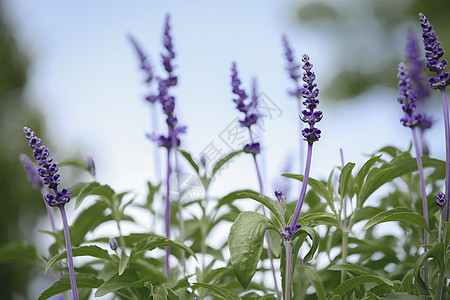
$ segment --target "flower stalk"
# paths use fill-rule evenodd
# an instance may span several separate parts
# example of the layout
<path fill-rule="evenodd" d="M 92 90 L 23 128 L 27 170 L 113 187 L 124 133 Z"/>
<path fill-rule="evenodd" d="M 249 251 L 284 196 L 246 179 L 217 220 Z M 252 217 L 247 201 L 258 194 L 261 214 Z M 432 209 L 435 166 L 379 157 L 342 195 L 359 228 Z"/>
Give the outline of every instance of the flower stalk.
<path fill-rule="evenodd" d="M 68 223 L 64 205 L 70 201 L 70 191 L 68 188 L 58 189 L 58 185 L 60 184 L 60 174 L 58 173 L 58 165 L 54 162 L 52 157 L 50 157 L 49 149 L 42 145 L 41 139 L 37 137 L 33 131 L 27 127 L 24 127 L 25 138 L 29 140 L 29 144 L 33 151 L 33 158 L 38 161 L 39 166 L 38 173 L 42 180 L 43 184 L 47 186 L 53 193 L 47 193 L 44 198 L 48 206 L 53 207 L 58 207 L 60 211 L 63 224 L 66 246 L 69 274 L 73 299 L 78 300 L 78 294 L 74 269 L 71 243 Z"/>

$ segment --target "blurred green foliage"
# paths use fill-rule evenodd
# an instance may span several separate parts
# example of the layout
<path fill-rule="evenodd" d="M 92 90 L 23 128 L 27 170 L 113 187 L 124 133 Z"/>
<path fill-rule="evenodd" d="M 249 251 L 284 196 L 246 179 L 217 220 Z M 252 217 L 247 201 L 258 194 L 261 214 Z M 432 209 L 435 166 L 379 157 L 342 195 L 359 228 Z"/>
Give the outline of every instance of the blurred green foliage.
<path fill-rule="evenodd" d="M 25 124 L 40 132 L 41 123 L 41 115 L 31 108 L 24 95 L 24 90 L 27 78 L 28 59 L 19 48 L 1 10 L 0 12 L 0 145 L 0 188 L 1 194 L 0 199 L 1 203 L 0 218 L 0 244 L 19 239 L 32 240 L 32 232 L 31 228 L 35 228 L 39 217 L 45 214 L 45 207 L 39 191 L 33 189 L 27 180 L 25 171 L 19 160 L 19 153 L 31 154 L 26 141 L 23 137 L 22 129 Z M 26 296 L 29 275 L 32 269 L 31 265 L 21 264 L 0 264 L 0 287 L 2 299 L 8 299 L 15 292 Z"/>
<path fill-rule="evenodd" d="M 447 49 L 447 60 L 450 47 L 450 23 L 447 19 L 450 15 L 450 3 L 446 0 L 427 1 L 415 0 L 411 1 L 403 0 L 396 1 L 386 0 L 362 0 L 358 1 L 348 0 L 339 1 L 327 0 L 317 1 L 299 1 L 296 7 L 296 18 L 302 27 L 308 26 L 314 34 L 325 34 L 336 38 L 328 39 L 326 47 L 331 48 L 330 55 L 335 56 L 334 65 L 329 70 L 329 85 L 321 90 L 331 99 L 352 99 L 377 86 L 396 88 L 396 79 L 398 63 L 406 58 L 406 40 L 408 28 L 413 28 L 417 34 L 418 40 L 422 41 L 418 16 L 419 12 L 424 13 L 430 21 L 444 49 Z"/>

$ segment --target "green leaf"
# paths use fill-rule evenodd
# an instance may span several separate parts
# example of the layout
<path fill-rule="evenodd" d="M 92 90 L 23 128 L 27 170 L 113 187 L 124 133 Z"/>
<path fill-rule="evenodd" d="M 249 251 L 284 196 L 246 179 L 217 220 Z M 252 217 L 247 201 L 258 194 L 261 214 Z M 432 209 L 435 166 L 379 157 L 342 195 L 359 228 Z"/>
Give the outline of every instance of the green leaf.
<path fill-rule="evenodd" d="M 84 246 L 73 248 L 72 249 L 72 253 L 74 257 L 83 256 L 89 256 L 109 261 L 111 258 L 107 250 L 106 250 L 94 245 L 90 245 L 88 246 Z M 46 267 L 45 268 L 45 273 L 47 273 L 48 269 L 58 261 L 62 260 L 67 258 L 67 252 L 65 249 L 64 251 L 56 255 L 49 260 Z"/>
<path fill-rule="evenodd" d="M 306 226 L 302 226 L 301 228 L 296 231 L 292 237 L 292 239 L 295 244 L 297 237 L 298 237 L 303 233 L 305 233 L 310 237 L 312 241 L 312 245 L 310 249 L 303 259 L 304 262 L 309 262 L 313 257 L 319 246 L 320 238 L 319 234 L 312 227 Z M 293 255 L 296 256 L 299 250 L 301 245 L 297 246 L 299 247 L 293 247 L 298 248 L 293 250 Z"/>
<path fill-rule="evenodd" d="M 211 174 L 211 178 L 215 177 L 214 176 L 220 169 L 223 165 L 237 155 L 243 153 L 243 150 L 237 150 L 239 151 L 234 151 L 229 153 L 218 161 L 214 166 Z"/>
<path fill-rule="evenodd" d="M 381 212 L 368 221 L 364 226 L 362 230 L 367 230 L 373 226 L 382 223 L 391 221 L 395 221 L 406 222 L 412 224 L 417 225 L 425 229 L 431 233 L 431 232 L 424 217 L 414 212 L 410 209 L 405 207 L 400 207 L 389 210 Z"/>
<path fill-rule="evenodd" d="M 373 282 L 377 284 L 386 284 L 390 286 L 394 286 L 394 283 L 388 279 L 385 278 L 380 276 L 368 275 L 362 275 L 356 277 L 350 278 L 341 283 L 334 291 L 333 294 L 338 295 L 343 295 L 355 288 L 366 283 Z"/>
<path fill-rule="evenodd" d="M 317 300 L 326 300 L 326 293 L 321 280 L 317 273 L 313 270 L 309 268 L 304 268 L 303 271 L 310 282 L 313 284 L 316 291 Z"/>
<path fill-rule="evenodd" d="M 247 287 L 256 271 L 256 268 L 260 258 L 263 248 L 263 243 L 265 231 L 268 229 L 272 229 L 278 232 L 274 224 L 266 217 L 258 213 L 252 212 L 241 212 L 231 227 L 228 241 L 232 266 L 239 281 L 244 288 Z"/>
<path fill-rule="evenodd" d="M 352 171 L 355 166 L 355 163 L 348 162 L 344 167 L 341 172 L 339 179 L 339 193 L 341 196 L 341 198 L 345 198 L 344 197 L 348 192 L 349 186 L 349 182 L 352 175 L 351 174 Z"/>
<path fill-rule="evenodd" d="M 434 258 L 437 262 L 439 269 L 440 274 L 443 274 L 445 266 L 444 260 L 445 250 L 443 243 L 439 243 L 435 245 L 430 249 L 423 253 L 416 262 L 414 268 L 414 284 L 417 290 L 420 294 L 424 294 L 426 295 L 430 293 L 429 287 L 424 281 L 422 277 L 422 269 L 426 260 L 430 258 Z"/>
<path fill-rule="evenodd" d="M 372 166 L 380 159 L 382 155 L 378 155 L 378 156 L 371 157 L 368 161 L 366 161 L 357 174 L 355 178 L 355 185 L 358 190 L 361 186 L 362 187 L 364 180 Z"/>
<path fill-rule="evenodd" d="M 83 170 L 89 171 L 89 169 L 85 160 L 77 159 L 68 159 L 57 163 L 59 167 L 66 166 L 73 166 L 79 168 Z"/>
<path fill-rule="evenodd" d="M 335 207 L 334 208 L 333 197 L 332 192 L 328 190 L 326 184 L 322 182 L 309 177 L 308 180 L 308 185 L 310 185 L 319 195 L 325 199 L 330 207 L 334 213 L 337 213 Z M 291 174 L 289 173 L 285 173 L 281 175 L 288 178 L 296 179 L 303 182 L 304 175 Z"/>
<path fill-rule="evenodd" d="M 151 291 L 150 295 L 154 298 L 151 299 L 156 300 L 167 300 L 168 294 L 168 292 L 164 284 L 157 286 L 154 287 L 152 284 L 149 284 L 150 291 Z"/>
<path fill-rule="evenodd" d="M 39 266 L 43 268 L 46 264 L 40 258 L 37 253 L 35 247 L 27 242 L 23 241 L 15 241 L 0 245 L 0 263 L 30 263 Z"/>
<path fill-rule="evenodd" d="M 197 261 L 197 257 L 190 247 L 178 242 L 173 241 L 168 238 L 155 235 L 151 234 L 148 238 L 137 243 L 133 249 L 130 255 L 130 260 L 133 256 L 145 251 L 150 251 L 156 248 L 164 249 L 166 247 L 177 248 L 185 251 L 195 258 Z"/>
<path fill-rule="evenodd" d="M 127 253 L 123 252 L 121 254 L 118 270 L 118 275 L 122 275 L 126 268 L 127 268 L 129 261 L 130 257 L 125 254 Z"/>
<path fill-rule="evenodd" d="M 216 285 L 205 283 L 194 283 L 191 285 L 195 288 L 204 287 L 207 291 L 207 292 L 211 294 L 211 296 L 215 296 L 225 300 L 239 300 L 240 298 L 229 291 L 223 288 Z"/>
<path fill-rule="evenodd" d="M 75 198 L 76 196 L 75 210 L 79 208 L 85 198 L 89 196 L 94 195 L 101 196 L 107 199 L 109 203 L 112 203 L 113 197 L 115 193 L 113 189 L 107 185 L 102 185 L 97 182 L 91 182 L 89 183 L 80 183 L 75 186 L 75 190 L 80 191 L 76 194 L 73 194 L 72 197 Z"/>
<path fill-rule="evenodd" d="M 44 300 L 56 295 L 60 294 L 66 291 L 71 290 L 70 277 L 67 275 L 56 281 L 37 298 L 37 300 Z M 93 274 L 85 273 L 77 273 L 76 276 L 76 283 L 78 289 L 87 288 L 91 289 L 94 288 L 98 288 L 103 282 L 103 280 L 96 278 Z"/>
<path fill-rule="evenodd" d="M 103 202 L 97 202 L 80 212 L 73 223 L 70 227 L 70 233 L 72 244 L 72 246 L 79 246 L 83 242 L 85 238 L 87 233 L 95 230 L 98 226 L 107 221 L 111 220 L 111 216 L 104 216 L 104 213 L 107 207 L 107 205 Z"/>
<path fill-rule="evenodd" d="M 95 294 L 96 297 L 100 297 L 112 292 L 128 287 L 135 287 L 144 286 L 144 283 L 139 278 L 137 274 L 133 271 L 127 268 L 122 275 L 117 275 L 119 274 L 114 275 L 101 285 L 98 289 Z"/>
<path fill-rule="evenodd" d="M 259 196 L 260 195 L 255 192 L 242 192 L 242 196 L 255 200 L 263 205 L 269 209 L 275 217 L 278 222 L 278 226 L 282 228 L 284 223 L 283 216 L 281 212 L 281 209 L 278 201 L 275 201 L 268 198 Z"/>
<path fill-rule="evenodd" d="M 178 149 L 178 150 L 182 155 L 194 169 L 199 176 L 199 168 L 198 164 L 194 161 L 190 153 L 186 151 Z"/>
<path fill-rule="evenodd" d="M 371 275 L 378 276 L 378 274 L 374 271 L 366 267 L 359 265 L 347 263 L 348 264 L 333 265 L 328 268 L 328 270 L 335 271 L 346 271 L 351 272 L 362 275 Z"/>
<path fill-rule="evenodd" d="M 425 298 L 405 293 L 393 293 L 391 294 L 386 295 L 381 299 L 387 300 L 391 300 L 389 299 L 396 300 L 422 300 Z"/>
<path fill-rule="evenodd" d="M 308 213 L 308 212 L 300 218 L 299 221 L 300 224 L 303 224 L 307 222 L 319 219 L 325 219 L 327 220 L 331 218 L 332 219 L 336 219 L 336 215 L 331 213 L 324 212 Z"/>

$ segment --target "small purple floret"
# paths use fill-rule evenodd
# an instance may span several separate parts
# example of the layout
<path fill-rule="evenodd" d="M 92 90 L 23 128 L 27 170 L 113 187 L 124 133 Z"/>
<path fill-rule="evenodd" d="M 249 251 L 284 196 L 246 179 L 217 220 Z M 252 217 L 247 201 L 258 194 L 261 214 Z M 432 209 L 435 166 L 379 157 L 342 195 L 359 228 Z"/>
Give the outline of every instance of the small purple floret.
<path fill-rule="evenodd" d="M 443 208 L 445 205 L 447 201 L 446 197 L 445 196 L 442 192 L 440 192 L 436 195 L 436 199 L 435 201 L 436 205 L 440 207 L 441 208 Z"/>
<path fill-rule="evenodd" d="M 245 153 L 247 153 L 251 154 L 256 155 L 260 153 L 260 145 L 257 141 L 256 143 L 248 144 L 245 145 L 243 150 L 244 150 Z"/>
<path fill-rule="evenodd" d="M 118 248 L 118 244 L 116 239 L 114 237 L 110 237 L 109 240 L 109 244 L 112 250 L 114 251 Z"/>
<path fill-rule="evenodd" d="M 49 157 L 49 149 L 42 145 L 42 140 L 35 136 L 35 133 L 28 128 L 24 126 L 24 131 L 26 139 L 30 141 L 29 145 L 33 150 L 33 156 L 38 162 L 39 166 L 42 166 L 38 170 L 38 174 L 42 177 L 44 185 L 47 185 L 50 190 L 53 190 L 54 194 L 47 194 L 45 197 L 46 203 L 51 207 L 63 205 L 70 201 L 70 191 L 67 187 L 59 191 L 58 186 L 60 183 L 60 174 L 56 172 L 58 172 L 58 165 L 55 163 L 53 163 L 53 158 Z"/>
<path fill-rule="evenodd" d="M 305 82 L 301 90 L 301 94 L 304 99 L 303 104 L 307 108 L 302 111 L 302 116 L 299 117 L 303 122 L 309 124 L 309 127 L 305 128 L 302 132 L 305 141 L 311 144 L 320 139 L 321 131 L 317 128 L 315 128 L 315 123 L 321 121 L 322 117 L 322 111 L 315 111 L 319 102 L 317 98 L 319 94 L 319 90 L 316 83 L 314 82 L 316 77 L 314 72 L 312 70 L 313 65 L 309 61 L 309 55 L 304 54 L 302 58 L 303 63 L 304 63 L 302 67 L 304 71 L 302 79 Z"/>
<path fill-rule="evenodd" d="M 450 84 L 450 76 L 448 72 L 443 72 L 447 65 L 447 61 L 442 58 L 445 52 L 441 46 L 440 48 L 440 42 L 437 41 L 437 37 L 429 21 L 424 14 L 420 13 L 419 18 L 422 30 L 422 34 L 425 52 L 425 56 L 427 60 L 427 64 L 426 65 L 431 72 L 436 73 L 436 77 L 428 77 L 429 86 L 434 89 L 442 89 Z"/>

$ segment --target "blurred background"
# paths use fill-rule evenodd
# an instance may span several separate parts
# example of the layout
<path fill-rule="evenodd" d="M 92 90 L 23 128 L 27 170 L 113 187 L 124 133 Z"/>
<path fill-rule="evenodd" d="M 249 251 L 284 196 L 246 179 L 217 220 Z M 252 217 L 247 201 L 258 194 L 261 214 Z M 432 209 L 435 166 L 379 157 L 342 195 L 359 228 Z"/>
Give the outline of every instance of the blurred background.
<path fill-rule="evenodd" d="M 343 149 L 345 159 L 360 164 L 373 152 L 385 145 L 408 149 L 411 139 L 409 130 L 400 125 L 401 108 L 397 101 L 397 66 L 405 57 L 407 31 L 412 27 L 421 43 L 418 13 L 423 12 L 430 20 L 444 49 L 450 49 L 450 3 L 446 0 L 425 1 L 415 0 L 337 0 L 229 1 L 225 2 L 197 1 L 131 1 L 108 0 L 65 2 L 58 1 L 2 0 L 0 8 L 0 174 L 1 178 L 0 243 L 21 239 L 35 242 L 42 239 L 39 229 L 49 229 L 40 192 L 33 190 L 18 159 L 20 153 L 32 154 L 22 133 L 23 126 L 29 126 L 43 139 L 57 161 L 77 157 L 84 160 L 90 154 L 96 162 L 98 180 L 119 191 L 132 190 L 145 197 L 146 181 L 158 179 L 153 158 L 153 146 L 144 135 L 152 130 L 150 106 L 143 100 L 147 92 L 134 50 L 126 37 L 131 33 L 145 50 L 156 72 L 160 72 L 161 41 L 164 16 L 170 12 L 176 55 L 176 70 L 180 84 L 174 89 L 179 122 L 188 126 L 188 133 L 182 137 L 182 148 L 197 157 L 212 144 L 223 153 L 237 148 L 225 138 L 226 131 L 239 115 L 233 105 L 230 83 L 230 65 L 236 60 L 243 84 L 249 91 L 251 80 L 255 77 L 266 103 L 271 106 L 258 134 L 263 147 L 262 161 L 265 172 L 265 194 L 272 194 L 281 173 L 287 171 L 299 173 L 301 163 L 298 156 L 300 139 L 296 102 L 286 91 L 294 86 L 285 69 L 286 64 L 281 39 L 283 33 L 287 35 L 298 61 L 303 53 L 308 53 L 317 76 L 323 119 L 317 126 L 323 132 L 321 140 L 314 145 L 312 176 L 319 179 L 327 177 L 332 168 L 340 164 L 339 148 Z M 2 264 L 0 268 L 0 288 L 3 300 L 21 294 L 27 299 L 35 298 L 49 283 L 32 281 L 43 272 L 21 264 L 8 265 Z M 228 165 L 212 187 L 212 195 L 222 195 L 239 188 L 258 188 L 253 163 L 249 156 L 241 156 Z M 433 126 L 427 133 L 431 156 L 443 159 L 444 148 L 441 103 L 437 92 L 432 92 L 426 104 L 427 113 L 435 120 Z M 62 167 L 62 185 L 69 186 L 86 177 Z M 293 200 L 297 197 L 298 186 L 291 190 Z"/>

